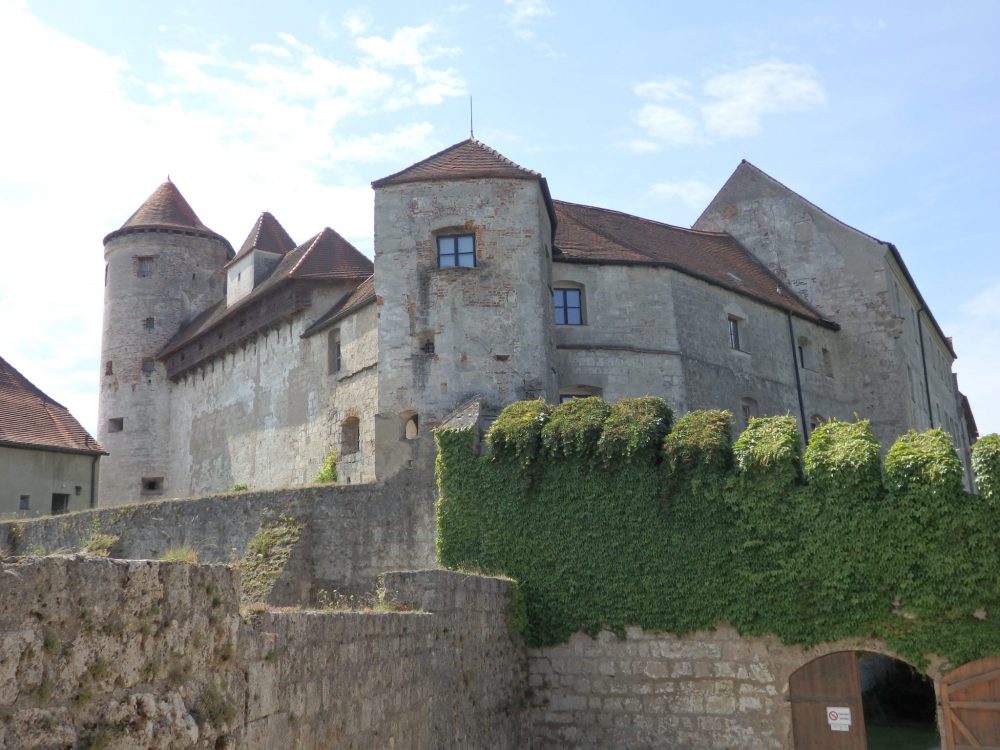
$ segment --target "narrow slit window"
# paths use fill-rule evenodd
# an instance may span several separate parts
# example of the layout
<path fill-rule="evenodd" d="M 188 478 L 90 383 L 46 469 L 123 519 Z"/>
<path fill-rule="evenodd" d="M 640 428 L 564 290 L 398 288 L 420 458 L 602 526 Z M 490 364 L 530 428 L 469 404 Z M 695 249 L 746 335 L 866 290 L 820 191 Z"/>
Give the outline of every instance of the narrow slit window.
<path fill-rule="evenodd" d="M 740 329 L 740 321 L 737 317 L 730 316 L 728 319 L 730 343 L 732 350 L 741 350 Z"/>

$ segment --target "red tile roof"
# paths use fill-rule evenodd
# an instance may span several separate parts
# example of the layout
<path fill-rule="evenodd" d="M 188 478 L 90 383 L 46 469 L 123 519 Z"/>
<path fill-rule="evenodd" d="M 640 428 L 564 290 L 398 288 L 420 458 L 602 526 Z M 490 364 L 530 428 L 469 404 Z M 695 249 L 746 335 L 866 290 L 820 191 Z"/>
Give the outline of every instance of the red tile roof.
<path fill-rule="evenodd" d="M 268 212 L 263 212 L 257 220 L 240 249 L 232 260 L 227 263 L 227 268 L 254 250 L 283 255 L 296 247 L 295 243 L 274 216 Z"/>
<path fill-rule="evenodd" d="M 169 179 L 156 189 L 120 228 L 108 234 L 104 239 L 104 243 L 117 236 L 140 230 L 157 229 L 173 230 L 193 233 L 201 236 L 220 239 L 228 246 L 230 242 L 203 224 L 189 204 L 174 184 Z"/>
<path fill-rule="evenodd" d="M 315 321 L 303 332 L 302 337 L 305 338 L 340 320 L 356 310 L 375 301 L 374 274 L 359 284 L 355 289 L 340 300 L 328 311 L 321 316 Z"/>
<path fill-rule="evenodd" d="M 86 431 L 64 406 L 52 400 L 0 356 L 0 445 L 38 448 L 63 452 L 72 452 L 100 455 L 107 453 Z"/>
<path fill-rule="evenodd" d="M 470 178 L 495 177 L 521 179 L 540 179 L 541 175 L 518 165 L 498 152 L 474 138 L 470 138 L 447 148 L 398 172 L 373 182 L 373 188 L 409 182 Z"/>
<path fill-rule="evenodd" d="M 335 231 L 327 227 L 294 251 L 304 250 L 287 275 L 292 278 L 365 279 L 373 273 L 373 262 Z"/>
<path fill-rule="evenodd" d="M 553 260 L 569 262 L 650 265 L 667 267 L 750 297 L 808 319 L 832 325 L 783 283 L 729 234 L 699 231 L 673 226 L 615 211 L 555 200 L 554 205 L 558 221 L 555 242 L 558 253 Z"/>

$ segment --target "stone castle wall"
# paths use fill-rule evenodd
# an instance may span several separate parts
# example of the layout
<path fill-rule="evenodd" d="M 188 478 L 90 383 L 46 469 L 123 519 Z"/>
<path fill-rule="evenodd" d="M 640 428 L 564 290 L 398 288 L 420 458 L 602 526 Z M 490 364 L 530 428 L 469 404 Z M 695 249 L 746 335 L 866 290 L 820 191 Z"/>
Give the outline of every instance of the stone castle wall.
<path fill-rule="evenodd" d="M 272 603 L 298 605 L 309 603 L 320 589 L 354 593 L 372 589 L 376 576 L 387 569 L 431 567 L 434 560 L 434 489 L 428 477 L 411 472 L 404 477 L 416 481 L 346 486 L 319 486 L 145 503 L 0 525 L 0 548 L 11 554 L 77 553 L 95 531 L 120 536 L 110 553 L 115 557 L 133 559 L 159 559 L 167 550 L 184 545 L 194 547 L 201 562 L 226 562 L 243 557 L 248 541 L 257 533 L 262 521 L 285 514 L 302 522 L 303 532 L 272 595 Z"/>
<path fill-rule="evenodd" d="M 504 626 L 508 583 L 494 579 L 438 572 L 386 576 L 401 602 L 411 596 L 440 606 L 437 612 L 266 612 L 240 617 L 238 572 L 226 566 L 52 557 L 5 560 L 0 578 L 0 595 L 6 603 L 0 616 L 0 748 L 106 747 L 121 750 L 294 747 L 304 750 L 338 747 L 517 748 L 527 745 L 526 725 L 520 708 L 524 693 L 523 663 Z"/>

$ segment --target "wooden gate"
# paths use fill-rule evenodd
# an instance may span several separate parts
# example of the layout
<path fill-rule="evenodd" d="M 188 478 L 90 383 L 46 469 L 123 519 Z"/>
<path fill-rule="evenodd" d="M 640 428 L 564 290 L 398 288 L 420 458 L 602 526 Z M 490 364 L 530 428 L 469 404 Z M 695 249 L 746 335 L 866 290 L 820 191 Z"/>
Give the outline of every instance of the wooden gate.
<path fill-rule="evenodd" d="M 1000 657 L 989 657 L 961 666 L 941 679 L 939 696 L 945 737 L 944 750 L 1000 750 Z"/>
<path fill-rule="evenodd" d="M 795 750 L 866 750 L 867 745 L 856 653 L 846 650 L 817 658 L 794 672 L 789 679 L 789 698 L 792 708 L 793 743 Z M 844 717 L 829 712 L 839 708 L 848 708 L 850 712 L 850 724 L 844 729 Z"/>

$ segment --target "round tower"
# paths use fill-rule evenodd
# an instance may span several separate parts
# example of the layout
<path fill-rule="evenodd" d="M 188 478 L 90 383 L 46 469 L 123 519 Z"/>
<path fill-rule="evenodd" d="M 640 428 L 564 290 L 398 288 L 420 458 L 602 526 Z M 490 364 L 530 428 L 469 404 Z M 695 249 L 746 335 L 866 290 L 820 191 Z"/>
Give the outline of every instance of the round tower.
<path fill-rule="evenodd" d="M 109 454 L 102 462 L 100 481 L 100 502 L 105 505 L 152 499 L 171 493 L 169 443 L 169 379 L 158 354 L 179 330 L 207 308 L 225 298 L 225 264 L 234 254 L 229 242 L 203 224 L 170 179 L 159 187 L 121 227 L 104 237 L 105 283 L 98 435 Z"/>

